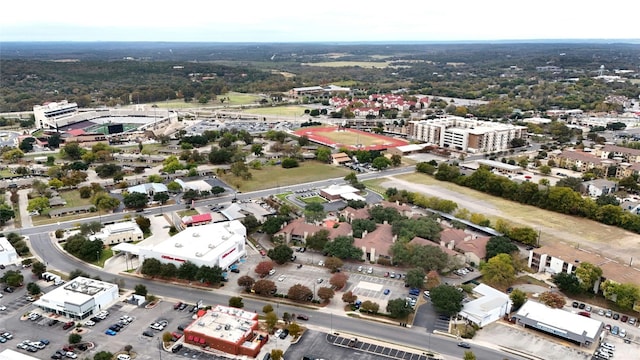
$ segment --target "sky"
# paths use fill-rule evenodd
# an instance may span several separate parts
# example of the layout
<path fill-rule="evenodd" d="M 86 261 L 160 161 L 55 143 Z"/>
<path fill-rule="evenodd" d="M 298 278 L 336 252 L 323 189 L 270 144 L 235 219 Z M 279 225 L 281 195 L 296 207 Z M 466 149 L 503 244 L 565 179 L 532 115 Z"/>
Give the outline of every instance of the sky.
<path fill-rule="evenodd" d="M 239 1 L 191 0 L 186 2 L 163 0 L 110 0 L 102 2 L 71 0 L 14 0 L 3 3 L 0 21 L 0 41 L 153 41 L 206 42 L 292 42 L 443 41 L 592 39 L 640 39 L 640 28 L 637 24 L 637 18 L 640 13 L 640 0 L 610 0 L 597 2 L 593 0 L 446 0 L 442 1 L 422 0 L 391 1 L 387 0 L 325 0 L 315 1 L 273 0 L 249 0 Z"/>

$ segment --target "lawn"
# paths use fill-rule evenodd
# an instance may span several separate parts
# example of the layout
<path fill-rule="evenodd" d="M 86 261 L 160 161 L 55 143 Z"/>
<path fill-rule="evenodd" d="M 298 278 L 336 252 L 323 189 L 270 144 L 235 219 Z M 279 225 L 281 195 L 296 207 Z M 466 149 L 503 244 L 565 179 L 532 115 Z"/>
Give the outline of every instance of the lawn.
<path fill-rule="evenodd" d="M 177 213 L 181 218 L 186 216 L 190 216 L 197 215 L 199 214 L 197 210 L 193 209 L 188 209 L 190 210 L 177 211 Z"/>
<path fill-rule="evenodd" d="M 71 207 L 87 205 L 91 205 L 91 199 L 89 198 L 84 199 L 80 197 L 79 191 L 75 190 L 66 191 L 60 192 L 60 196 L 68 203 L 64 207 Z"/>
<path fill-rule="evenodd" d="M 304 183 L 334 178 L 342 178 L 348 174 L 349 170 L 343 167 L 337 167 L 314 161 L 300 162 L 300 166 L 296 168 L 285 169 L 278 165 L 270 166 L 265 166 L 260 170 L 251 170 L 252 180 L 244 180 L 229 173 L 222 176 L 222 179 L 230 185 L 235 187 L 239 190 L 246 192 L 272 188 L 277 188 Z"/>
<path fill-rule="evenodd" d="M 537 229 L 543 229 L 542 236 L 542 241 L 560 241 L 572 243 L 585 240 L 598 243 L 608 239 L 621 239 L 628 238 L 630 233 L 622 229 L 604 225 L 588 219 L 566 215 L 511 201 L 489 195 L 472 189 L 447 182 L 442 182 L 423 174 L 413 173 L 394 177 L 397 179 L 402 180 L 417 186 L 426 185 L 428 192 L 424 195 L 437 196 L 457 202 L 460 208 L 465 207 L 465 202 L 474 205 L 482 204 L 485 210 L 484 215 L 494 223 L 499 217 L 517 226 L 527 226 Z M 366 181 L 365 184 L 375 189 L 384 191 L 383 183 L 390 183 L 393 179 Z M 397 189 L 403 189 L 403 184 L 397 184 Z"/>
<path fill-rule="evenodd" d="M 218 95 L 216 100 L 212 100 L 205 104 L 200 104 L 197 100 L 187 103 L 185 103 L 183 99 L 177 99 L 166 101 L 161 101 L 150 103 L 150 104 L 155 105 L 159 108 L 171 109 L 178 108 L 195 108 L 230 105 L 239 105 L 254 104 L 263 98 L 261 96 L 254 94 L 248 94 L 233 92 L 231 92 L 226 94 Z M 225 100 L 222 104 L 218 99 L 225 98 Z M 230 100 L 226 100 L 227 96 Z"/>
<path fill-rule="evenodd" d="M 3 178 L 11 178 L 16 177 L 21 175 L 16 174 L 11 171 L 7 169 L 5 169 L 0 171 L 0 177 Z"/>
<path fill-rule="evenodd" d="M 277 115 L 289 117 L 302 116 L 307 108 L 300 106 L 270 106 L 268 107 L 264 107 L 254 108 L 243 110 L 244 113 L 263 115 Z"/>
<path fill-rule="evenodd" d="M 298 197 L 297 199 L 307 204 L 316 203 L 326 203 L 327 201 L 327 200 L 319 196 L 314 196 L 310 197 L 305 197 L 307 198 L 302 197 Z"/>

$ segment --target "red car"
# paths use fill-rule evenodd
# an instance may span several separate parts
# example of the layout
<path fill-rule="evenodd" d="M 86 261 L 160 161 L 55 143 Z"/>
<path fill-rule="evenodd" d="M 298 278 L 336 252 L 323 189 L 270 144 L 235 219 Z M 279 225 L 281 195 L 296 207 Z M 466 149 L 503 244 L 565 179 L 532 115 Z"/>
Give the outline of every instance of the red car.
<path fill-rule="evenodd" d="M 66 330 L 74 326 L 75 324 L 75 322 L 74 321 L 70 321 L 66 323 L 65 323 L 62 328 L 64 329 L 62 330 Z"/>
<path fill-rule="evenodd" d="M 266 252 L 264 250 L 260 250 L 259 252 L 261 256 L 264 256 L 262 257 L 266 256 Z"/>
<path fill-rule="evenodd" d="M 305 320 L 309 320 L 309 317 L 306 315 L 302 314 L 298 314 L 297 317 L 297 319 L 303 320 L 307 321 Z"/>
<path fill-rule="evenodd" d="M 179 309 L 182 304 L 182 302 L 176 302 L 178 303 L 174 304 L 174 308 L 173 306 L 174 310 L 175 310 Z"/>

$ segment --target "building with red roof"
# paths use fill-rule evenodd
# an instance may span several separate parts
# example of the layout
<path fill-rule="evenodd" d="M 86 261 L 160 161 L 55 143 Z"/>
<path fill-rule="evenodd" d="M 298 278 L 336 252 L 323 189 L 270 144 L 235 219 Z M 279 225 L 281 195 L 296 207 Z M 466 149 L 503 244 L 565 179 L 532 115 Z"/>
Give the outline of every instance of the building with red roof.
<path fill-rule="evenodd" d="M 212 217 L 210 213 L 206 213 L 204 214 L 200 214 L 188 216 L 183 217 L 181 220 L 182 224 L 186 227 L 203 225 L 212 223 Z"/>

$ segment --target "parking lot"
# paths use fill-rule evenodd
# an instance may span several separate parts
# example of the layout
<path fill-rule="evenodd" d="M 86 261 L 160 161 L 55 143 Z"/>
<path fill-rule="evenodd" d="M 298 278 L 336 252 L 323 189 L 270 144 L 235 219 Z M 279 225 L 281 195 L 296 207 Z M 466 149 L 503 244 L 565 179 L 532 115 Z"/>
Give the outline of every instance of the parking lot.
<path fill-rule="evenodd" d="M 381 309 L 385 309 L 388 301 L 392 299 L 409 297 L 408 293 L 409 289 L 405 287 L 403 279 L 396 277 L 392 278 L 388 277 L 384 277 L 385 273 L 380 275 L 361 273 L 351 273 L 349 280 L 348 285 L 345 291 L 351 291 L 362 301 L 370 300 L 379 304 Z M 385 295 L 385 290 L 389 290 L 389 294 Z"/>

